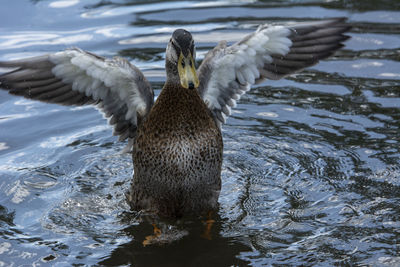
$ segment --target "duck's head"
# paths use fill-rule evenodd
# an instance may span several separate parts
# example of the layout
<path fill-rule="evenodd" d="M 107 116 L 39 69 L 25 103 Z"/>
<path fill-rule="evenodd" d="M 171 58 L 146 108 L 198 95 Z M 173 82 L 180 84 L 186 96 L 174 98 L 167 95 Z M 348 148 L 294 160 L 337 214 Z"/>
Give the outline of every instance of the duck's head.
<path fill-rule="evenodd" d="M 195 63 L 195 50 L 194 41 L 190 32 L 182 29 L 177 29 L 179 30 L 175 30 L 168 44 L 166 51 L 166 62 L 167 82 L 179 83 L 183 87 L 187 89 L 193 89 L 199 87 L 199 80 L 196 72 Z"/>

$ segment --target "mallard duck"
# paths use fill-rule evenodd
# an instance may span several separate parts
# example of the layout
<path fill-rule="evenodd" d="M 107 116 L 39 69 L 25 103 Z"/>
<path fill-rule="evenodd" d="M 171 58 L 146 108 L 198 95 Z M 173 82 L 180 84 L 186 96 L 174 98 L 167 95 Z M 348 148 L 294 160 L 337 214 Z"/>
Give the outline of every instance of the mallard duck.
<path fill-rule="evenodd" d="M 36 57 L 0 63 L 0 67 L 14 69 L 0 76 L 0 86 L 12 94 L 46 102 L 67 105 L 96 105 L 105 115 L 121 141 L 127 139 L 133 155 L 134 173 L 131 190 L 127 194 L 127 201 L 133 210 L 145 210 L 165 217 L 178 217 L 188 214 L 203 214 L 216 209 L 221 186 L 221 171 L 223 148 L 221 127 L 242 95 L 254 84 L 266 79 L 277 80 L 318 62 L 334 53 L 348 37 L 344 33 L 350 29 L 343 17 L 287 26 L 262 25 L 254 32 L 243 37 L 239 42 L 229 45 L 223 40 L 206 55 L 199 67 L 195 68 L 196 53 L 193 37 L 188 31 L 181 29 L 174 31 L 166 49 L 166 83 L 154 104 L 154 94 L 150 84 L 141 71 L 128 61 L 120 57 L 109 59 L 75 48 Z"/>

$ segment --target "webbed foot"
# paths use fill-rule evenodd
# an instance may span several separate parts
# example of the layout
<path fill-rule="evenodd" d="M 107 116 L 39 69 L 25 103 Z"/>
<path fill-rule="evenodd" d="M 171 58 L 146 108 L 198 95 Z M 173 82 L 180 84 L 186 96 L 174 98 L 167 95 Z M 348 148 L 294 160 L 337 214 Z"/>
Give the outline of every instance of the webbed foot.
<path fill-rule="evenodd" d="M 204 225 L 205 223 L 205 228 L 203 234 L 200 236 L 205 239 L 210 240 L 212 239 L 211 231 L 212 227 L 216 220 L 212 219 L 212 211 L 211 211 L 208 213 L 207 220 L 203 221 Z"/>
<path fill-rule="evenodd" d="M 143 246 L 146 246 L 152 244 L 154 240 L 158 238 L 162 233 L 161 229 L 159 229 L 153 222 L 153 235 L 146 236 L 144 241 L 142 242 Z"/>

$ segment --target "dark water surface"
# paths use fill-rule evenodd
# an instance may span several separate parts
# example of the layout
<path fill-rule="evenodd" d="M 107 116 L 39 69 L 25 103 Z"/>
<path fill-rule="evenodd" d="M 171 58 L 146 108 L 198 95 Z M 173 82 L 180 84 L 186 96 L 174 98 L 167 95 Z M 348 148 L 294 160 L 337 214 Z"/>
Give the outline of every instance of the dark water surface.
<path fill-rule="evenodd" d="M 219 211 L 209 239 L 203 237 L 204 223 L 202 219 L 191 219 L 165 223 L 166 231 L 177 240 L 169 244 L 143 247 L 142 242 L 153 231 L 151 223 L 130 213 L 123 194 L 128 189 L 132 173 L 131 155 L 119 153 L 125 144 L 118 143 L 105 119 L 92 107 L 71 108 L 29 101 L 0 91 L 0 266 L 40 265 L 69 266 L 93 265 L 174 266 L 281 265 L 330 266 L 335 265 L 400 266 L 400 6 L 399 1 L 211 1 L 18 1 L 2 2 L 0 9 L 0 60 L 31 56 L 77 46 L 103 56 L 124 55 L 144 71 L 158 94 L 164 80 L 164 52 L 167 40 L 175 28 L 183 27 L 193 32 L 198 48 L 199 61 L 218 39 L 234 41 L 264 22 L 299 21 L 328 17 L 347 16 L 354 27 L 345 48 L 329 59 L 310 69 L 281 81 L 268 81 L 257 86 L 243 98 L 223 129 L 225 143 L 222 188 Z"/>

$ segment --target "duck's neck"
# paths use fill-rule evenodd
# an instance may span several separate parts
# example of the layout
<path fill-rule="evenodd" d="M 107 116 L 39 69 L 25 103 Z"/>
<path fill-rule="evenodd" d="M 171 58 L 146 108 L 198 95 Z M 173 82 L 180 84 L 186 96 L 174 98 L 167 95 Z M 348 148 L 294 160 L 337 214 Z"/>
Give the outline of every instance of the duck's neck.
<path fill-rule="evenodd" d="M 166 85 L 170 85 L 167 87 L 181 87 L 179 73 L 178 74 L 178 69 L 176 63 L 166 60 L 165 68 L 166 70 L 166 75 L 167 79 L 166 81 Z"/>
<path fill-rule="evenodd" d="M 166 81 L 162 90 L 158 97 L 156 103 L 161 102 L 165 105 L 169 107 L 173 107 L 173 109 L 178 110 L 185 106 L 184 110 L 191 106 L 200 104 L 197 102 L 203 102 L 200 98 L 196 89 L 189 89 L 182 87 L 179 78 L 175 79 L 173 77 L 169 77 Z"/>

